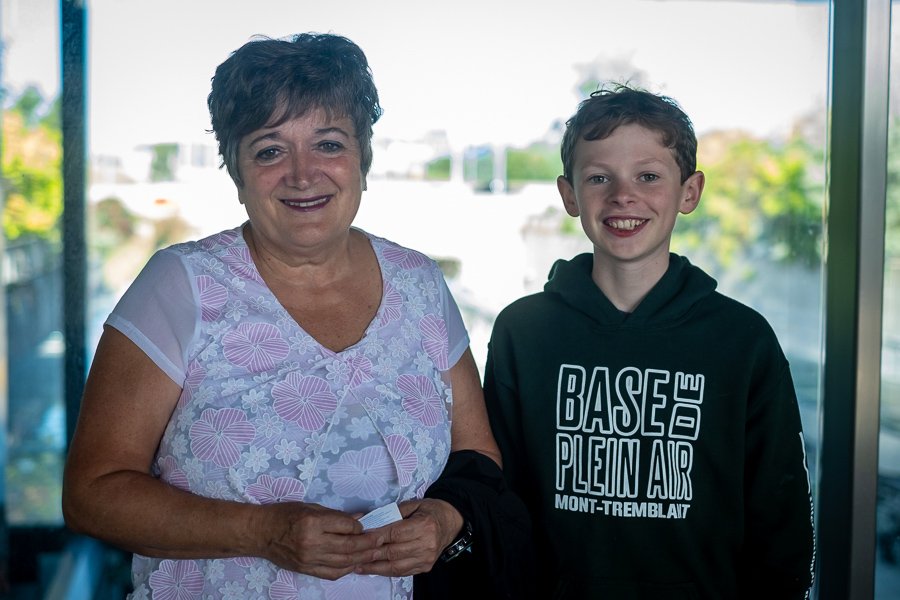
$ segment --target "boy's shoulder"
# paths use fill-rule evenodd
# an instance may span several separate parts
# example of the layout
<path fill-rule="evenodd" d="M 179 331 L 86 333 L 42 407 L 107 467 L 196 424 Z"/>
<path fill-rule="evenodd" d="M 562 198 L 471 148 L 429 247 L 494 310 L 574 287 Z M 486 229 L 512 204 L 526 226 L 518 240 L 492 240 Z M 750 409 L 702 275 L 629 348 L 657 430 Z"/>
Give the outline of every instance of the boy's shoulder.
<path fill-rule="evenodd" d="M 517 299 L 502 309 L 496 318 L 495 325 L 514 325 L 523 322 L 541 318 L 545 319 L 554 313 L 563 310 L 563 306 L 554 295 L 545 291 L 541 291 Z"/>

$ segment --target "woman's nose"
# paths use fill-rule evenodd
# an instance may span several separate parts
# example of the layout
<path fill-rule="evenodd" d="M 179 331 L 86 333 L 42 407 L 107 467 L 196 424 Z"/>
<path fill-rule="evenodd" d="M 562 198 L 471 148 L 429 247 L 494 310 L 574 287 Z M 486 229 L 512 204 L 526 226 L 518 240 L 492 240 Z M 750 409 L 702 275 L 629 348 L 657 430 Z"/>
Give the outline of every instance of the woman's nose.
<path fill-rule="evenodd" d="M 309 187 L 315 183 L 319 170 L 315 162 L 315 158 L 308 153 L 294 152 L 289 163 L 289 168 L 286 174 L 286 182 L 290 185 L 301 189 Z"/>

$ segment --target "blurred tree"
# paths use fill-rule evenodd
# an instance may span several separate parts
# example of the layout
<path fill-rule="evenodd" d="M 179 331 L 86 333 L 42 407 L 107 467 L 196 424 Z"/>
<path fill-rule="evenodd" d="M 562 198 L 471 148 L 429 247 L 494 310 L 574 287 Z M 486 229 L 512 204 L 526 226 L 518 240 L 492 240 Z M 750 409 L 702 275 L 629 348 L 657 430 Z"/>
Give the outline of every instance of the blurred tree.
<path fill-rule="evenodd" d="M 719 264 L 726 267 L 740 254 L 764 257 L 770 260 L 814 267 L 820 264 L 823 222 L 822 207 L 824 184 L 811 174 L 825 162 L 822 152 L 798 137 L 782 144 L 757 139 L 739 130 L 707 134 L 699 140 L 698 167 L 706 173 L 706 186 L 698 209 L 688 218 L 682 219 L 673 236 L 673 244 L 697 248 L 701 247 L 712 254 Z"/>
<path fill-rule="evenodd" d="M 61 161 L 62 156 L 59 97 L 52 102 L 42 117 L 39 109 L 45 104 L 38 91 L 32 87 L 24 91 L 9 110 L 3 112 L 2 119 L 3 152 L 2 159 L 2 174 L 5 181 L 5 199 L 3 215 L 3 228 L 7 239 L 11 240 L 23 235 L 29 235 L 55 242 L 59 240 L 57 223 L 63 209 Z"/>
<path fill-rule="evenodd" d="M 562 173 L 562 165 L 558 145 L 553 145 L 543 142 L 536 142 L 524 150 L 508 149 L 507 154 L 507 170 L 508 188 L 514 189 L 524 183 L 537 181 L 552 182 Z"/>
<path fill-rule="evenodd" d="M 175 180 L 175 163 L 178 153 L 178 144 L 156 144 L 150 147 L 152 154 L 152 159 L 150 169 L 150 181 L 155 182 Z"/>
<path fill-rule="evenodd" d="M 900 257 L 900 117 L 894 116 L 888 131 L 888 151 L 887 155 L 888 167 L 887 171 L 886 210 L 886 230 L 892 234 L 886 236 L 886 257 Z"/>
<path fill-rule="evenodd" d="M 426 171 L 425 178 L 431 180 L 450 180 L 451 174 L 451 157 L 440 157 L 426 164 Z"/>
<path fill-rule="evenodd" d="M 576 87 L 575 91 L 580 101 L 589 97 L 594 92 L 612 83 L 624 83 L 641 88 L 646 88 L 649 79 L 647 74 L 644 70 L 637 67 L 632 63 L 634 51 L 627 55 L 622 55 L 611 57 L 597 57 L 593 62 L 584 64 L 576 64 L 575 68 L 579 76 L 579 83 Z"/>

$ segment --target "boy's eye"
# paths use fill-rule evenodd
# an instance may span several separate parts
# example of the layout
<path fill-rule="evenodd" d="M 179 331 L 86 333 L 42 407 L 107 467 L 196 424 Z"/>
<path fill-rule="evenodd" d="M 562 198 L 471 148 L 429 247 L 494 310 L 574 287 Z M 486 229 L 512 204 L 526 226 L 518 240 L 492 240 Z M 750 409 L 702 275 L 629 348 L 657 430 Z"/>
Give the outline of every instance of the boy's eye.
<path fill-rule="evenodd" d="M 655 181 L 659 179 L 659 175 L 651 173 L 646 173 L 648 174 L 643 174 L 640 178 L 641 180 L 650 182 L 651 181 Z"/>
<path fill-rule="evenodd" d="M 591 183 L 597 184 L 604 183 L 608 181 L 608 177 L 601 175 L 595 175 L 590 177 L 588 181 Z"/>

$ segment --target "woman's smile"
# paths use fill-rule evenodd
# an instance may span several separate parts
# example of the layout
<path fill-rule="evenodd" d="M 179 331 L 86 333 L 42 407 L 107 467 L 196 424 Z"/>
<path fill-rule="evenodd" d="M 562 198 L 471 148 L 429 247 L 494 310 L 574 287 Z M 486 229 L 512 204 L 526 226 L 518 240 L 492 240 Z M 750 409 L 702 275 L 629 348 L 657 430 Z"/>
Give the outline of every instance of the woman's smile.
<path fill-rule="evenodd" d="M 280 201 L 290 208 L 304 212 L 309 211 L 317 210 L 324 207 L 331 200 L 331 195 L 327 195 L 316 198 L 300 200 L 301 199 L 284 199 Z"/>

